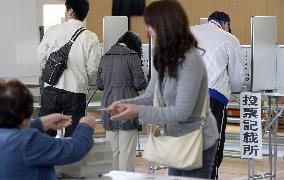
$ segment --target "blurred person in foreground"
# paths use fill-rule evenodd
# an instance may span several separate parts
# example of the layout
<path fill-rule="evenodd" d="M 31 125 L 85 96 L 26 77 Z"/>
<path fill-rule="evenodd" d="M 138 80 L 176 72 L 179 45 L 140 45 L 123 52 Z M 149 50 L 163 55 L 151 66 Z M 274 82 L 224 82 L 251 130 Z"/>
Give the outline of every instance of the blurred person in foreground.
<path fill-rule="evenodd" d="M 71 138 L 67 139 L 59 139 L 51 137 L 43 133 L 47 130 L 51 129 L 55 130 L 63 128 L 70 125 L 72 121 L 70 116 L 66 116 L 61 114 L 53 114 L 42 117 L 36 120 L 31 120 L 31 116 L 33 111 L 33 98 L 31 92 L 20 82 L 16 80 L 9 81 L 7 82 L 0 80 L 0 147 L 1 151 L 0 156 L 1 161 L 0 168 L 0 179 L 3 180 L 9 179 L 18 180 L 53 180 L 57 179 L 54 168 L 54 165 L 62 165 L 78 161 L 84 157 L 93 146 L 93 134 L 95 126 L 95 119 L 91 117 L 82 117 L 79 124 L 76 128 Z"/>

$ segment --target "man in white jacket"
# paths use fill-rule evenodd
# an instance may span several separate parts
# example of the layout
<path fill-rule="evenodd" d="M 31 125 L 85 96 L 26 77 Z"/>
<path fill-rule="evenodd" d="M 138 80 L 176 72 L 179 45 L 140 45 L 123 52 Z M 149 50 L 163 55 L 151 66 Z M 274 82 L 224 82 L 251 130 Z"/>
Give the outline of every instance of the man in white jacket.
<path fill-rule="evenodd" d="M 55 113 L 61 113 L 72 116 L 72 125 L 68 126 L 65 131 L 65 136 L 67 137 L 72 136 L 72 134 L 78 124 L 81 117 L 85 116 L 86 102 L 86 96 L 88 92 L 88 88 L 90 84 L 94 84 L 100 59 L 99 48 L 99 42 L 96 34 L 88 30 L 84 30 L 78 37 L 73 44 L 68 56 L 67 67 L 56 85 L 52 86 L 44 82 L 44 87 L 41 96 L 41 106 L 39 116 Z M 43 69 L 50 54 L 59 49 L 70 40 L 77 30 L 84 26 L 83 22 L 87 15 L 89 8 L 89 4 L 87 0 L 66 0 L 65 7 L 66 5 L 66 10 L 65 14 L 66 22 L 54 27 L 47 32 L 43 38 L 38 49 L 38 57 L 41 62 L 41 69 Z M 54 136 L 56 135 L 56 131 L 48 131 L 47 134 Z"/>
<path fill-rule="evenodd" d="M 192 26 L 191 30 L 198 42 L 199 47 L 205 50 L 203 58 L 207 68 L 210 100 L 210 106 L 217 122 L 219 133 L 219 138 L 218 149 L 216 154 L 215 169 L 212 170 L 212 179 L 218 178 L 218 168 L 222 162 L 225 137 L 225 133 L 227 118 L 226 108 L 231 92 L 239 92 L 243 84 L 245 77 L 242 63 L 243 59 L 240 53 L 240 42 L 234 35 L 230 34 L 230 16 L 223 12 L 216 11 L 209 16 L 208 23 L 200 25 Z"/>

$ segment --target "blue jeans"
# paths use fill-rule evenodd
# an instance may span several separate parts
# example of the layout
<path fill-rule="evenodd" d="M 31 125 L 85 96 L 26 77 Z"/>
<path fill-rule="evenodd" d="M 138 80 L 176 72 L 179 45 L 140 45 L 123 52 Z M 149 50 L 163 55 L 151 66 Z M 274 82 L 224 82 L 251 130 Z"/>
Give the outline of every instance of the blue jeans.
<path fill-rule="evenodd" d="M 74 93 L 52 87 L 45 87 L 42 92 L 41 97 L 41 107 L 39 112 L 39 116 L 43 116 L 54 113 L 61 113 L 67 115 L 71 115 L 72 117 L 72 125 L 69 126 L 65 128 L 65 137 L 70 137 L 78 124 L 81 117 L 85 116 L 86 102 L 86 95 L 81 93 Z M 51 136 L 56 136 L 56 131 L 54 130 L 49 130 L 45 132 Z"/>
<path fill-rule="evenodd" d="M 173 168 L 169 168 L 168 173 L 169 175 L 176 176 L 192 177 L 199 178 L 211 179 L 211 174 L 215 160 L 215 156 L 217 148 L 217 143 L 215 143 L 212 147 L 204 151 L 203 152 L 203 167 L 198 169 L 190 170 L 182 170 Z"/>

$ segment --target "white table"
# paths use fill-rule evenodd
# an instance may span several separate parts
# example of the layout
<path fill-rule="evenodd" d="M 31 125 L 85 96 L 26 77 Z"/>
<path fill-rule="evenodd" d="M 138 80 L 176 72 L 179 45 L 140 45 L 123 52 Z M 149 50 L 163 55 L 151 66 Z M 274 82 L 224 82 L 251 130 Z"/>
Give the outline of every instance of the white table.
<path fill-rule="evenodd" d="M 185 177 L 171 176 L 160 176 L 148 175 L 140 173 L 127 172 L 121 171 L 112 171 L 100 177 L 88 177 L 83 179 L 86 180 L 201 180 L 203 179 Z M 76 180 L 74 179 L 60 179 L 63 180 Z"/>

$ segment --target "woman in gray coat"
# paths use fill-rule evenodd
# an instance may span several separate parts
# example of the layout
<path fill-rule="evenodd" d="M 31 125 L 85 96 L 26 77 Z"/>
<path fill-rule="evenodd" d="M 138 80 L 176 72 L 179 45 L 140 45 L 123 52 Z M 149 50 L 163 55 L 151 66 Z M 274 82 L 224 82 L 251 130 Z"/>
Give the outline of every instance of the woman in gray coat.
<path fill-rule="evenodd" d="M 109 108 L 109 112 L 113 115 L 110 119 L 117 120 L 121 120 L 127 118 L 139 117 L 140 121 L 148 123 L 161 124 L 166 124 L 168 136 L 182 136 L 194 131 L 200 127 L 201 122 L 200 118 L 204 102 L 208 92 L 207 77 L 207 72 L 198 48 L 196 40 L 190 31 L 187 16 L 182 7 L 176 0 L 161 0 L 152 2 L 146 9 L 144 18 L 148 32 L 152 36 L 154 43 L 154 63 L 153 74 L 144 95 L 135 98 L 113 103 Z M 192 170 L 185 170 L 169 167 L 169 175 L 183 176 L 203 178 L 210 178 L 212 169 L 214 162 L 217 144 L 218 134 L 216 122 L 208 106 L 207 114 L 203 131 L 203 167 Z M 153 107 L 154 90 L 157 85 L 160 99 L 161 107 Z"/>
<path fill-rule="evenodd" d="M 124 99 L 132 98 L 138 96 L 138 92 L 146 88 L 147 84 L 142 67 L 141 57 L 142 53 L 142 44 L 140 38 L 135 33 L 128 31 L 117 42 L 101 59 L 97 76 L 97 89 L 103 91 L 103 97 L 101 103 L 102 107 L 107 107 L 112 104 L 112 102 Z M 106 137 L 111 143 L 114 158 L 113 165 L 114 170 L 130 171 L 134 171 L 135 163 L 135 153 L 137 141 L 139 123 L 137 117 L 124 119 L 116 122 L 110 120 L 110 114 L 106 112 L 102 112 L 101 118 L 103 122 L 103 125 L 106 130 Z"/>

